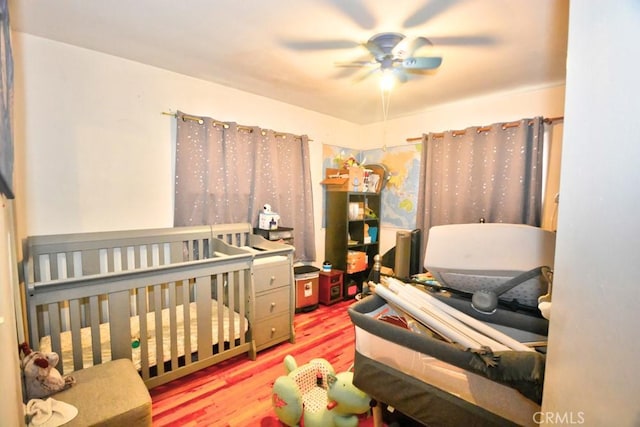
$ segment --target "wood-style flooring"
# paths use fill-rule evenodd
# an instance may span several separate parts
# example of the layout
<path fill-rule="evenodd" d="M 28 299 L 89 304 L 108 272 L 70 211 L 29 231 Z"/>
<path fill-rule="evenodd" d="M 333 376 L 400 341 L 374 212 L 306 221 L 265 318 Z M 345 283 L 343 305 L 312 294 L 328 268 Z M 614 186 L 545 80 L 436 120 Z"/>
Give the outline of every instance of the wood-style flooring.
<path fill-rule="evenodd" d="M 355 300 L 339 302 L 330 306 L 321 305 L 313 311 L 296 314 L 294 321 L 296 339 L 294 344 L 286 342 L 259 352 L 256 361 L 251 361 L 245 354 L 150 390 L 153 403 L 153 426 L 248 426 L 275 427 L 281 425 L 271 408 L 271 387 L 277 377 L 286 373 L 282 360 L 288 354 L 292 354 L 300 365 L 313 358 L 320 357 L 327 359 L 338 372 L 349 370 L 353 362 L 355 340 L 353 325 L 348 316 L 347 309 Z"/>

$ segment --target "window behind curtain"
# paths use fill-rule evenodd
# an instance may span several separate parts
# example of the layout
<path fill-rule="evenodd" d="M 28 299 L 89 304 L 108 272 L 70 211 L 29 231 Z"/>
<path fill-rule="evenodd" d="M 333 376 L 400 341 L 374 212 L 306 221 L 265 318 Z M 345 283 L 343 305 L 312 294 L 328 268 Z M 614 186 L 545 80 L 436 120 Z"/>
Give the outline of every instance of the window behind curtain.
<path fill-rule="evenodd" d="M 249 222 L 255 227 L 264 204 L 269 204 L 281 217 L 280 226 L 293 227 L 297 261 L 315 261 L 315 236 L 308 138 L 254 127 L 241 126 L 231 122 L 223 123 L 207 117 L 196 117 L 177 112 L 177 123 L 175 195 L 174 226 Z"/>
<path fill-rule="evenodd" d="M 471 127 L 461 131 L 448 131 L 441 134 L 430 133 L 424 136 L 423 141 L 417 224 L 423 230 L 424 244 L 420 259 L 424 259 L 424 248 L 428 239 L 428 231 L 432 226 L 459 223 L 470 223 L 478 221 L 541 225 L 543 121 L 541 117 L 533 119 L 523 119 L 516 123 L 497 123 L 483 128 Z"/>

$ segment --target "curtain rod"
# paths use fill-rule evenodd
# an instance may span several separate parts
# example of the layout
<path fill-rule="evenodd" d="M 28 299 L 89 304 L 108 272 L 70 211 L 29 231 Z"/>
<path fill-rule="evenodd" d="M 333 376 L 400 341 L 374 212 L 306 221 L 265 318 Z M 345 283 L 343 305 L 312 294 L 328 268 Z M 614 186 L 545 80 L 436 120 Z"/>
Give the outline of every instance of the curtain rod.
<path fill-rule="evenodd" d="M 546 124 L 551 124 L 556 121 L 561 121 L 565 118 L 562 116 L 557 116 L 559 117 L 545 118 L 542 120 Z M 514 127 L 518 127 L 520 124 L 519 120 L 513 122 L 509 122 L 502 125 L 502 128 L 505 129 Z M 451 132 L 454 137 L 463 135 L 467 132 L 464 130 L 455 130 Z M 491 130 L 491 126 L 485 126 L 477 128 L 477 132 L 485 132 Z M 412 142 L 421 141 L 423 137 L 413 137 L 405 139 L 408 142 Z M 445 132 L 435 133 L 434 132 L 433 137 L 438 138 L 444 137 Z M 532 124 L 531 120 L 528 125 Z"/>
<path fill-rule="evenodd" d="M 204 124 L 204 120 L 200 117 L 183 114 L 182 116 L 183 120 L 187 120 L 196 122 L 199 124 Z M 213 126 L 218 126 L 228 130 L 229 126 L 227 123 L 218 121 L 212 119 Z M 237 130 L 252 133 L 254 129 L 252 127 L 240 125 L 237 125 Z M 177 119 L 178 117 L 177 113 L 167 112 L 162 112 L 163 116 L 164 115 L 172 116 Z M 286 138 L 288 134 L 282 133 L 274 132 L 274 136 L 277 137 Z M 301 139 L 301 136 L 293 135 L 294 139 Z M 266 133 L 263 129 L 262 135 L 266 135 Z M 308 139 L 309 143 L 313 141 L 312 139 Z"/>

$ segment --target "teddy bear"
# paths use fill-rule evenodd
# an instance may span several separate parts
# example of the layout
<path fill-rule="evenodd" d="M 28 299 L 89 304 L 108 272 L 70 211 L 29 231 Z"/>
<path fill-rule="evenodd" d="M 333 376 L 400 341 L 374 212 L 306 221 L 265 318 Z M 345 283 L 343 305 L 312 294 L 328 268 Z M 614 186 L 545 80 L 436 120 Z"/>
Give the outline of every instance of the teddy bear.
<path fill-rule="evenodd" d="M 288 374 L 278 377 L 274 383 L 272 395 L 272 406 L 279 420 L 287 426 L 298 426 L 303 421 L 305 427 L 358 427 L 358 414 L 364 414 L 369 411 L 372 401 L 370 397 L 353 385 L 353 372 L 346 372 L 336 373 L 329 362 L 321 358 L 312 359 L 309 363 L 298 367 L 292 355 L 286 355 L 284 362 Z"/>
<path fill-rule="evenodd" d="M 55 367 L 58 363 L 60 357 L 55 352 L 47 353 L 32 350 L 26 342 L 20 345 L 20 349 L 23 355 L 21 362 L 21 368 L 23 372 L 27 399 L 37 399 L 46 397 L 52 394 L 70 387 L 75 383 L 75 377 L 68 375 L 62 376 Z"/>

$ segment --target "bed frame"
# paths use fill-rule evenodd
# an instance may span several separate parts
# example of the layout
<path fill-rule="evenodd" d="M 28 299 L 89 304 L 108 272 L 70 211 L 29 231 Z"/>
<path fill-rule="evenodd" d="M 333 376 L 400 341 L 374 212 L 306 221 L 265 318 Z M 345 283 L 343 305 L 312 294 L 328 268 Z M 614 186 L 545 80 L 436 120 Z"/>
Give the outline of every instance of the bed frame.
<path fill-rule="evenodd" d="M 62 355 L 63 334 L 71 340 L 72 369 L 65 369 L 61 362 L 58 367 L 64 374 L 87 367 L 87 351 L 91 366 L 105 362 L 104 351 L 112 359 L 125 358 L 132 359 L 133 352 L 139 352 L 140 362 L 139 371 L 148 389 L 243 353 L 255 360 L 256 350 L 251 327 L 254 321 L 255 301 L 253 266 L 255 258 L 283 254 L 292 260 L 293 247 L 274 243 L 253 235 L 250 223 L 40 236 L 25 238 L 23 266 L 29 342 L 33 348 L 38 348 L 42 338 L 47 336 L 52 351 Z M 136 320 L 138 335 L 132 329 L 133 319 Z M 90 331 L 90 339 L 84 334 Z"/>

